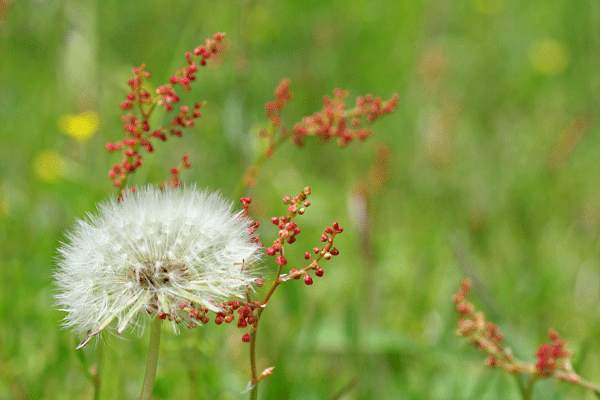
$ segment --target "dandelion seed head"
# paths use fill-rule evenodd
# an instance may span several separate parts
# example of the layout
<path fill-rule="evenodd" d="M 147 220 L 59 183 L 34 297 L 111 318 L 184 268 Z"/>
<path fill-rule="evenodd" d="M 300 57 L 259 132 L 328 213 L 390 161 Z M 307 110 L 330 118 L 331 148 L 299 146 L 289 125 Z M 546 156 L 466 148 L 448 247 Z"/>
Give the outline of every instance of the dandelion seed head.
<path fill-rule="evenodd" d="M 240 212 L 233 212 L 233 205 L 218 194 L 199 190 L 194 187 L 160 189 L 146 186 L 124 196 L 120 202 L 114 199 L 99 204 L 97 213 L 77 222 L 73 230 L 67 233 L 67 241 L 59 246 L 55 279 L 59 290 L 55 296 L 59 308 L 67 313 L 63 324 L 79 334 L 87 334 L 86 344 L 91 337 L 108 327 L 116 320 L 117 332 L 121 333 L 129 325 L 141 325 L 140 316 L 147 313 L 166 316 L 174 326 L 182 322 L 200 325 L 199 321 L 191 317 L 179 304 L 185 303 L 219 312 L 218 301 L 231 297 L 241 297 L 257 278 L 249 269 L 242 266 L 259 261 L 259 247 L 252 239 L 248 230 L 252 222 Z"/>

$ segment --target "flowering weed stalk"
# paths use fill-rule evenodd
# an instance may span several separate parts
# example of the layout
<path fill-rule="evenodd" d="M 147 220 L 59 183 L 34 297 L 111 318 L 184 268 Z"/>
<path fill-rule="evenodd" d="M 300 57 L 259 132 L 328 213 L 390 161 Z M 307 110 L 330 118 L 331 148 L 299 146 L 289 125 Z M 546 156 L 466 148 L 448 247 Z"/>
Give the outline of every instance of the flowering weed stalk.
<path fill-rule="evenodd" d="M 176 90 L 190 91 L 192 82 L 196 80 L 196 75 L 200 67 L 206 66 L 209 61 L 221 54 L 223 47 L 224 33 L 217 33 L 211 38 L 206 39 L 205 45 L 196 47 L 192 52 L 185 53 L 186 64 L 169 78 L 169 83 L 158 87 L 155 94 L 150 93 L 145 82 L 151 75 L 143 65 L 133 70 L 134 77 L 127 82 L 130 90 L 120 107 L 127 112 L 121 119 L 126 136 L 120 141 L 107 143 L 106 148 L 112 152 L 123 152 L 122 161 L 118 164 L 114 164 L 108 174 L 115 185 L 121 192 L 126 185 L 129 175 L 133 173 L 142 165 L 144 152 L 150 153 L 154 151 L 156 139 L 165 142 L 169 136 L 181 137 L 183 129 L 195 126 L 196 120 L 202 116 L 200 110 L 206 102 L 197 102 L 192 106 L 184 105 L 178 106 L 181 100 Z M 155 127 L 150 126 L 150 118 L 157 106 L 162 107 L 168 114 L 178 110 L 167 125 Z M 183 168 L 191 167 L 187 154 L 183 154 L 181 163 L 171 169 L 172 178 L 170 183 L 176 187 L 179 183 L 179 174 Z"/>
<path fill-rule="evenodd" d="M 128 81 L 130 90 L 120 107 L 127 112 L 122 118 L 124 139 L 105 145 L 110 152 L 122 152 L 122 159 L 109 170 L 108 175 L 119 192 L 116 197 L 99 204 L 97 213 L 79 221 L 58 250 L 58 269 L 55 274 L 58 291 L 56 301 L 65 314 L 64 325 L 85 338 L 76 348 L 81 349 L 95 336 L 116 325 L 118 335 L 131 326 L 144 327 L 149 315 L 151 319 L 150 345 L 141 399 L 150 399 L 156 374 L 162 322 L 169 321 L 176 333 L 181 325 L 193 328 L 208 323 L 213 312 L 216 325 L 233 323 L 246 331 L 241 340 L 250 344 L 250 399 L 256 399 L 258 381 L 274 372 L 271 366 L 259 374 L 256 365 L 256 336 L 260 318 L 275 289 L 283 282 L 302 279 L 306 285 L 313 285 L 312 270 L 317 278 L 324 276 L 322 262 L 340 254 L 333 244 L 334 238 L 344 230 L 335 221 L 320 237 L 321 244 L 304 254 L 305 267 L 284 272 L 288 264 L 284 248 L 294 243 L 301 231 L 296 220 L 311 205 L 307 199 L 311 192 L 308 186 L 296 196 L 284 196 L 283 203 L 288 207 L 285 214 L 270 220 L 278 229 L 278 236 L 264 252 L 274 259 L 277 267 L 272 283 L 261 301 L 253 301 L 254 286 L 264 286 L 264 280 L 255 273 L 254 264 L 260 260 L 263 245 L 256 234 L 259 223 L 251 220 L 249 215 L 250 197 L 241 197 L 243 211 L 235 212 L 231 204 L 218 194 L 180 184 L 179 173 L 192 165 L 184 153 L 180 164 L 171 168 L 171 179 L 158 186 L 125 189 L 130 175 L 143 165 L 143 155 L 154 151 L 156 143 L 165 142 L 169 136 L 182 137 L 182 129 L 194 126 L 204 102 L 179 106 L 178 90 L 189 91 L 199 69 L 221 53 L 224 34 L 218 33 L 191 52 L 185 54 L 186 64 L 169 78 L 169 82 L 150 94 L 145 81 L 152 76 L 143 65 L 133 70 L 134 77 Z M 336 88 L 333 99 L 325 96 L 323 110 L 301 120 L 291 132 L 282 125 L 280 115 L 286 103 L 292 98 L 288 80 L 284 79 L 275 92 L 276 100 L 265 104 L 270 128 L 260 133 L 267 143 L 267 150 L 246 173 L 238 190 L 252 185 L 257 170 L 286 139 L 301 147 L 307 137 L 314 136 L 323 143 L 336 138 L 341 147 L 355 139 L 364 140 L 372 131 L 361 127 L 363 119 L 370 123 L 394 110 L 398 101 L 397 94 L 387 101 L 370 95 L 359 97 L 354 108 L 347 111 L 345 101 L 348 93 Z M 157 106 L 174 115 L 167 125 L 156 127 L 150 126 L 150 118 Z M 97 366 L 89 378 L 93 380 L 97 399 L 100 382 Z"/>
<path fill-rule="evenodd" d="M 463 280 L 461 287 L 458 293 L 452 297 L 459 315 L 457 334 L 466 338 L 467 341 L 488 354 L 485 363 L 492 367 L 499 367 L 517 376 L 517 380 L 524 400 L 530 400 L 532 395 L 533 384 L 542 378 L 552 378 L 578 385 L 593 392 L 596 396 L 600 397 L 600 387 L 582 379 L 573 369 L 570 360 L 572 352 L 566 349 L 567 341 L 561 338 L 555 330 L 549 329 L 548 334 L 550 342 L 539 345 L 535 353 L 538 362 L 532 364 L 516 359 L 508 347 L 503 344 L 504 336 L 497 325 L 486 320 L 483 312 L 475 312 L 474 306 L 466 298 L 470 290 L 471 283 L 468 278 Z M 518 376 L 523 374 L 528 375 L 527 383 L 523 385 Z"/>
<path fill-rule="evenodd" d="M 323 96 L 323 109 L 310 116 L 305 117 L 299 122 L 295 124 L 293 129 L 286 128 L 283 124 L 281 116 L 286 104 L 294 98 L 290 88 L 290 79 L 284 78 L 275 90 L 275 100 L 266 103 L 265 107 L 268 124 L 267 128 L 259 130 L 259 136 L 264 140 L 266 145 L 264 150 L 254 164 L 247 168 L 243 179 L 235 192 L 236 197 L 241 196 L 244 188 L 253 186 L 259 170 L 266 161 L 271 158 L 277 148 L 288 141 L 301 148 L 308 137 L 316 137 L 322 144 L 335 139 L 340 147 L 344 147 L 354 140 L 364 140 L 372 135 L 372 129 L 362 127 L 364 121 L 370 124 L 379 118 L 394 111 L 398 103 L 399 97 L 397 93 L 386 101 L 369 94 L 357 98 L 355 107 L 348 109 L 345 100 L 350 92 L 340 89 L 335 89 L 333 99 L 328 96 Z"/>
<path fill-rule="evenodd" d="M 313 285 L 313 280 L 308 271 L 314 271 L 315 276 L 321 277 L 325 274 L 321 266 L 321 260 L 330 260 L 333 256 L 337 256 L 339 252 L 337 248 L 333 247 L 334 238 L 344 230 L 336 221 L 331 227 L 327 227 L 319 240 L 324 243 L 322 247 L 315 247 L 309 252 L 304 252 L 304 258 L 309 264 L 301 269 L 290 269 L 288 274 L 283 273 L 284 268 L 289 264 L 285 254 L 285 244 L 290 245 L 296 241 L 296 237 L 301 231 L 295 220 L 299 216 L 304 214 L 310 203 L 307 199 L 311 192 L 310 188 L 306 187 L 298 196 L 285 196 L 282 201 L 287 206 L 287 214 L 277 217 L 272 217 L 271 222 L 279 228 L 278 237 L 266 251 L 267 256 L 275 257 L 277 268 L 272 284 L 257 308 L 250 333 L 244 336 L 243 341 L 250 342 L 250 354 L 251 380 L 249 384 L 251 399 L 256 399 L 258 383 L 263 378 L 272 374 L 274 367 L 270 367 L 258 374 L 256 364 L 256 338 L 259 319 L 266 305 L 279 285 L 289 280 L 297 280 L 302 279 L 306 285 Z M 241 199 L 247 209 L 250 198 Z"/>

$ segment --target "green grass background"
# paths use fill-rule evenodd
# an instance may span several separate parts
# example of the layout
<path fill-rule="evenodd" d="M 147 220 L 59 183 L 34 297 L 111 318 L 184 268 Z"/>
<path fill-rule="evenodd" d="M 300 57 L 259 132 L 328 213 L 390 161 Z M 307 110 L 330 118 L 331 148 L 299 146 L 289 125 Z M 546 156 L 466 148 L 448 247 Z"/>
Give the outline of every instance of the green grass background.
<path fill-rule="evenodd" d="M 309 287 L 295 281 L 280 286 L 262 317 L 258 341 L 259 369 L 275 366 L 274 374 L 260 384 L 260 399 L 330 399 L 405 399 L 519 399 L 516 381 L 506 373 L 482 366 L 485 356 L 455 335 L 456 317 L 450 299 L 465 275 L 476 279 L 472 300 L 506 333 L 506 341 L 517 357 L 533 362 L 536 345 L 547 340 L 546 329 L 552 326 L 568 339 L 577 371 L 593 382 L 600 383 L 600 242 L 600 146 L 598 122 L 600 93 L 600 3 L 594 0 L 348 1 L 168 1 L 125 2 L 113 0 L 49 1 L 3 0 L 0 9 L 0 399 L 87 399 L 91 388 L 74 349 L 79 339 L 59 327 L 63 314 L 52 306 L 54 255 L 66 229 L 114 192 L 106 173 L 119 156 L 106 152 L 104 144 L 122 138 L 119 103 L 124 99 L 132 68 L 145 62 L 157 86 L 185 62 L 182 56 L 217 31 L 227 32 L 229 47 L 218 69 L 203 69 L 187 99 L 209 102 L 195 128 L 157 148 L 130 183 L 163 182 L 183 151 L 189 152 L 194 168 L 181 174 L 184 182 L 232 193 L 245 169 L 258 155 L 257 129 L 265 122 L 264 107 L 281 78 L 290 77 L 295 97 L 282 118 L 288 126 L 320 108 L 322 96 L 339 87 L 351 90 L 350 103 L 359 94 L 401 95 L 396 113 L 376 122 L 374 138 L 342 148 L 309 140 L 303 149 L 286 144 L 265 164 L 249 194 L 265 244 L 276 238 L 268 218 L 284 213 L 281 197 L 311 185 L 313 205 L 301 220 L 302 233 L 289 251 L 290 267 L 303 266 L 302 253 L 315 246 L 323 229 L 336 220 L 346 229 L 336 242 L 340 255 L 324 265 L 325 275 Z M 155 394 L 156 399 L 241 399 L 249 378 L 248 351 L 238 328 L 211 325 L 175 335 L 164 329 Z M 140 338 L 134 332 L 102 338 L 101 399 L 123 399 L 139 397 L 148 341 L 148 329 Z M 94 110 L 101 117 L 98 132 L 81 142 L 60 132 L 57 122 L 62 115 Z M 543 381 L 536 384 L 535 399 L 592 399 L 592 395 L 562 382 Z M 67 162 L 60 178 L 49 183 L 36 174 L 35 157 L 52 149 Z M 380 185 L 367 178 L 380 149 L 388 149 L 387 179 Z M 367 192 L 369 224 L 361 223 L 351 198 Z M 92 343 L 81 351 L 90 364 L 95 359 L 100 345 Z M 539 43 L 555 43 L 553 47 L 534 58 Z M 275 267 L 270 258 L 263 269 L 267 283 Z"/>

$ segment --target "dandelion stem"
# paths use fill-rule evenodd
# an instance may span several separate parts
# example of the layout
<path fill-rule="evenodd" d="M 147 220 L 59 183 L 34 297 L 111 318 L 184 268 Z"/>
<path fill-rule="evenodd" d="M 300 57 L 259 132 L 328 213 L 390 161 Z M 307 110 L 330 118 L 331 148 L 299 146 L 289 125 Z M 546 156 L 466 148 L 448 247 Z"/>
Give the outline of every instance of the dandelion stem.
<path fill-rule="evenodd" d="M 160 336 L 162 320 L 158 318 L 154 318 L 152 322 L 151 327 L 149 350 L 145 375 L 140 400 L 150 400 L 154 385 L 157 367 L 160 342 Z"/>
<path fill-rule="evenodd" d="M 95 369 L 92 369 L 91 375 L 93 379 L 92 380 L 94 386 L 93 397 L 94 400 L 99 400 L 100 396 L 100 388 L 101 382 L 99 377 L 104 351 L 104 347 L 101 342 L 98 349 L 97 358 Z"/>

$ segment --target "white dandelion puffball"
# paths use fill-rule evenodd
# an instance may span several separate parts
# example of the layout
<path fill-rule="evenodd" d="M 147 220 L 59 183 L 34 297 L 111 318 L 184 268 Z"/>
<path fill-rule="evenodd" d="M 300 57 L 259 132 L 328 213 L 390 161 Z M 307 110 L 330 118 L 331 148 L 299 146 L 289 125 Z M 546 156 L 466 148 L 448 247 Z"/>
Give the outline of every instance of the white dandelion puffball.
<path fill-rule="evenodd" d="M 194 187 L 160 189 L 149 186 L 127 194 L 119 201 L 115 199 L 99 204 L 98 215 L 88 214 L 88 220 L 79 220 L 75 228 L 67 234 L 68 243 L 62 243 L 58 250 L 58 268 L 55 277 L 59 290 L 55 297 L 60 309 L 67 312 L 63 325 L 88 336 L 81 347 L 116 319 L 117 332 L 121 333 L 139 314 L 150 313 L 177 323 L 185 321 L 191 324 L 200 324 L 188 306 L 206 308 L 212 311 L 220 311 L 218 301 L 232 296 L 241 297 L 257 278 L 249 270 L 249 264 L 259 260 L 259 246 L 252 238 L 253 234 L 249 232 L 251 221 L 241 212 L 232 212 L 233 205 L 218 194 L 199 190 Z"/>

